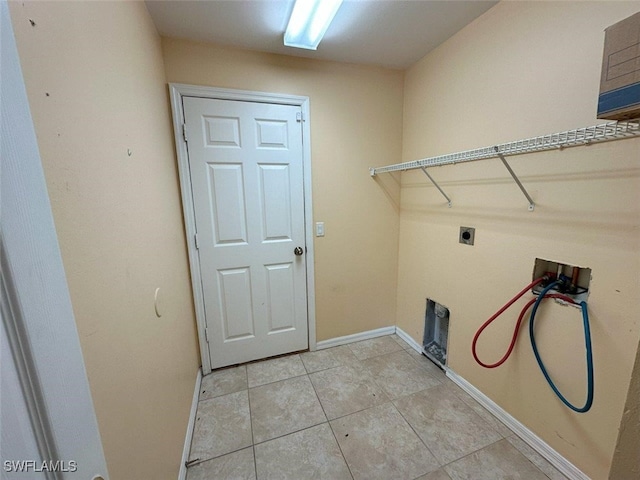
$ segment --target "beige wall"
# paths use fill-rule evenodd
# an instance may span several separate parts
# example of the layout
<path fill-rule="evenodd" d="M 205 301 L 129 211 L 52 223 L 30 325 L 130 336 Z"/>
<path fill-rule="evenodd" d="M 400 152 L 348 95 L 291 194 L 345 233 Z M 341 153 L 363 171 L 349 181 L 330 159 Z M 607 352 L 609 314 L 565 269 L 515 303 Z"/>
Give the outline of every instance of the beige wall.
<path fill-rule="evenodd" d="M 24 2 L 10 3 L 16 37 L 80 338 L 111 479 L 175 479 L 178 472 L 197 369 L 199 362 L 172 134 L 159 37 L 142 2 Z M 154 291 L 160 287 L 161 319 L 154 314 Z"/>
<path fill-rule="evenodd" d="M 317 336 L 318 341 L 394 324 L 396 291 L 399 191 L 397 180 L 391 177 L 376 182 L 368 174 L 368 167 L 399 161 L 401 152 L 403 73 L 398 71 L 260 53 L 174 39 L 162 38 L 167 81 L 171 82 L 310 96 L 313 193 L 313 221 L 325 221 L 326 237 L 314 238 Z"/>
<path fill-rule="evenodd" d="M 449 366 L 496 402 L 592 478 L 607 479 L 640 334 L 636 303 L 640 292 L 640 140 L 636 139 L 511 158 L 510 162 L 537 203 L 535 212 L 527 212 L 527 202 L 498 160 L 432 169 L 432 174 L 454 202 L 451 210 L 420 171 L 402 174 L 397 325 L 421 341 L 426 296 L 450 308 Z M 595 118 L 604 28 L 636 12 L 639 4 L 606 2 L 502 2 L 409 69 L 405 76 L 403 161 L 411 160 L 599 123 Z M 589 299 L 595 368 L 595 400 L 591 411 L 582 415 L 571 412 L 551 392 L 535 363 L 525 328 L 512 358 L 500 369 L 485 370 L 474 363 L 470 350 L 471 339 L 478 326 L 531 280 L 534 258 L 538 257 L 592 268 L 592 287 Z M 576 309 L 548 303 L 537 318 L 541 353 L 560 389 L 576 404 L 584 403 L 586 378 L 580 314 Z M 506 349 L 522 300 L 491 327 L 479 341 L 479 354 L 486 361 L 497 361 Z M 476 227 L 475 247 L 458 244 L 458 230 L 461 225 Z"/>
<path fill-rule="evenodd" d="M 315 239 L 317 339 L 323 340 L 396 323 L 420 342 L 426 296 L 451 308 L 450 366 L 596 480 L 608 477 L 640 334 L 634 302 L 640 292 L 640 211 L 640 140 L 633 140 L 513 158 L 511 162 L 538 204 L 533 214 L 497 160 L 440 168 L 432 172 L 455 202 L 451 210 L 418 172 L 403 173 L 402 185 L 389 174 L 370 179 L 367 167 L 407 160 L 594 124 L 603 28 L 637 11 L 637 3 L 509 2 L 499 4 L 406 72 L 265 54 L 158 37 L 142 3 L 14 3 L 10 6 L 90 383 L 112 478 L 175 478 L 185 432 L 198 355 L 166 90 L 166 81 L 310 96 L 314 221 L 325 221 L 327 237 Z M 564 408 L 550 392 L 536 366 L 525 334 L 513 358 L 499 370 L 485 371 L 475 365 L 468 349 L 477 326 L 530 280 L 536 256 L 593 268 L 590 302 L 596 372 L 596 398 L 592 411 L 580 416 Z M 585 388 L 582 337 L 578 311 L 549 304 L 539 317 L 541 351 L 561 389 L 577 404 L 583 401 Z M 505 349 L 517 306 L 481 339 L 480 355 L 495 360 Z M 459 225 L 476 226 L 476 246 L 457 244 Z M 153 293 L 159 286 L 163 318 L 154 317 Z"/>

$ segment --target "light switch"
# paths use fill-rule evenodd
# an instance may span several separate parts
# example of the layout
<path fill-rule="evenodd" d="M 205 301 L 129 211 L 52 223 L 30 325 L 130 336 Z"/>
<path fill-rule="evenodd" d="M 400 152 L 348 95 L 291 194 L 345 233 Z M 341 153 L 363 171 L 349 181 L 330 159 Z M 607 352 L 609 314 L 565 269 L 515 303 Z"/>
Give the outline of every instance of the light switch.
<path fill-rule="evenodd" d="M 324 222 L 316 222 L 316 237 L 322 237 L 325 235 Z"/>

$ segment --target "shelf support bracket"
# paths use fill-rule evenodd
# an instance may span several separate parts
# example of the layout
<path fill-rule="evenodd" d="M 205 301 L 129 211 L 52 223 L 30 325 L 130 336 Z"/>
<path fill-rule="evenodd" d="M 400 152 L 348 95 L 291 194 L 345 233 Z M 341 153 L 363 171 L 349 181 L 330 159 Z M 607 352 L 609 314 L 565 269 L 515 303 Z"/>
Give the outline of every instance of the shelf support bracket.
<path fill-rule="evenodd" d="M 506 160 L 503 154 L 500 153 L 498 147 L 495 145 L 494 149 L 497 155 L 500 159 L 524 195 L 529 202 L 528 211 L 534 211 L 535 203 L 522 184 L 519 179 Z"/>
<path fill-rule="evenodd" d="M 421 167 L 420 167 L 423 172 L 429 179 L 442 195 L 447 201 L 448 202 L 448 206 L 450 209 L 452 205 L 451 200 L 445 193 L 441 188 L 435 181 L 427 171 L 425 167 L 423 166 Z"/>

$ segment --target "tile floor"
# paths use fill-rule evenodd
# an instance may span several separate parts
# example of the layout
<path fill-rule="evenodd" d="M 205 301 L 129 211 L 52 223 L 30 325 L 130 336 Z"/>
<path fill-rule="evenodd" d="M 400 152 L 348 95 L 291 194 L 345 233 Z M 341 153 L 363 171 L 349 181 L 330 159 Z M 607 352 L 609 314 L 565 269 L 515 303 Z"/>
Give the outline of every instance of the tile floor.
<path fill-rule="evenodd" d="M 296 354 L 216 371 L 203 378 L 189 460 L 199 461 L 188 468 L 188 480 L 261 479 L 392 480 L 497 480 L 502 479 L 559 480 L 565 477 L 444 375 L 436 366 L 394 334 L 315 352 Z"/>

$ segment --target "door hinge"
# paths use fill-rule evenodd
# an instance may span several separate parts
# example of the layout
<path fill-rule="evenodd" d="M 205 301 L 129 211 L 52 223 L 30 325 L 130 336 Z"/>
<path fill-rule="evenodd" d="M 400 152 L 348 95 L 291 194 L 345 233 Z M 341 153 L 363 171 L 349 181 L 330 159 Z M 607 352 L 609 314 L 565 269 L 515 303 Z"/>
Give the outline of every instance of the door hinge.
<path fill-rule="evenodd" d="M 302 112 L 296 112 L 296 121 L 298 122 L 302 122 L 304 121 L 303 114 Z"/>
<path fill-rule="evenodd" d="M 205 327 L 205 338 L 207 343 L 209 343 L 208 328 Z"/>
<path fill-rule="evenodd" d="M 198 233 L 195 233 L 194 236 L 195 248 L 198 249 L 199 249 L 199 240 Z"/>
<path fill-rule="evenodd" d="M 187 131 L 186 124 L 183 124 L 182 127 L 183 137 L 185 142 L 188 142 L 187 137 Z"/>

